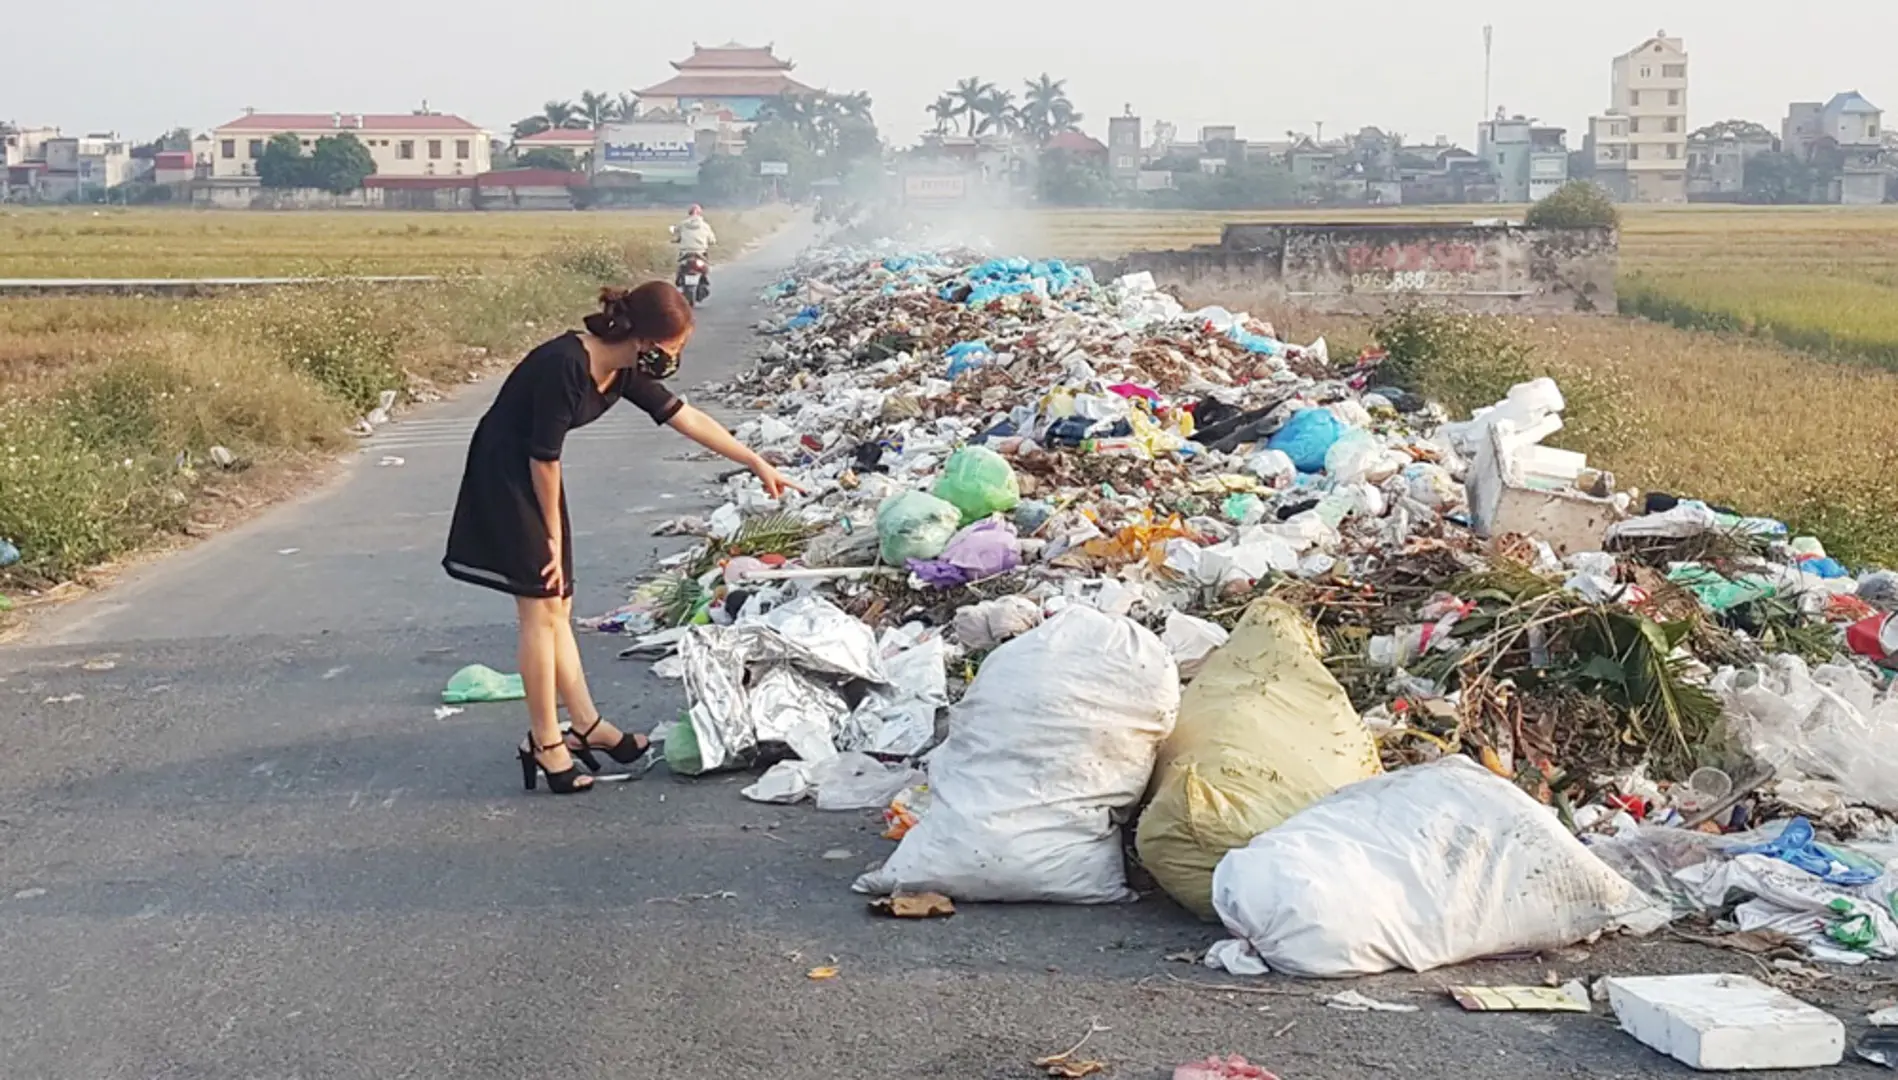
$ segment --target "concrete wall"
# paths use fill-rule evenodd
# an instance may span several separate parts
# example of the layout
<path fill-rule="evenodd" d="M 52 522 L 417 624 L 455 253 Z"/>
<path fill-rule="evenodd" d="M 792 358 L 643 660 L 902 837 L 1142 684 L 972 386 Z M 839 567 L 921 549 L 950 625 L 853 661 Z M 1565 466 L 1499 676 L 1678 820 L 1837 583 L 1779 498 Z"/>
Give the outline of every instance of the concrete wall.
<path fill-rule="evenodd" d="M 1160 284 L 1200 290 L 1243 290 L 1325 313 L 1376 314 L 1414 298 L 1442 301 L 1477 312 L 1514 314 L 1613 313 L 1616 308 L 1617 235 L 1611 230 L 1532 230 L 1519 227 L 1442 224 L 1228 224 L 1221 244 L 1181 251 L 1139 252 L 1101 269 L 1102 274 L 1150 270 Z"/>

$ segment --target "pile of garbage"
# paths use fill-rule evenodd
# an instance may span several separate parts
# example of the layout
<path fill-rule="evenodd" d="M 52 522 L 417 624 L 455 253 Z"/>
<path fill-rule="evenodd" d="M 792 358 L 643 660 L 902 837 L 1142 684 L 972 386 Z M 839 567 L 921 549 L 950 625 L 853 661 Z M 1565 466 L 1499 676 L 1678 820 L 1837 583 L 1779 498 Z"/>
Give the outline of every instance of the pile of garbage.
<path fill-rule="evenodd" d="M 1114 902 L 1132 897 L 1121 840 L 1128 821 L 1141 869 L 1179 902 L 1235 934 L 1217 955 L 1229 969 L 1335 975 L 1438 966 L 1716 911 L 1741 927 L 1782 926 L 1828 960 L 1898 957 L 1894 814 L 1898 814 L 1898 574 L 1850 570 L 1780 523 L 1660 493 L 1625 492 L 1581 455 L 1545 445 L 1563 426 L 1561 389 L 1537 379 L 1462 422 L 1380 376 L 1381 353 L 1334 362 L 1324 341 L 1284 342 L 1269 323 L 1217 307 L 1189 310 L 1144 274 L 1100 284 L 1084 267 L 890 246 L 814 251 L 777 287 L 758 369 L 706 392 L 756 415 L 736 431 L 809 491 L 781 507 L 746 474 L 727 477 L 719 510 L 660 530 L 699 538 L 598 626 L 636 637 L 626 652 L 685 682 L 688 711 L 658 732 L 675 773 L 764 768 L 748 798 L 882 811 L 899 846 L 856 886 L 866 893 L 936 892 L 963 901 Z M 1727 913 L 1724 888 L 1742 884 L 1756 899 Z"/>

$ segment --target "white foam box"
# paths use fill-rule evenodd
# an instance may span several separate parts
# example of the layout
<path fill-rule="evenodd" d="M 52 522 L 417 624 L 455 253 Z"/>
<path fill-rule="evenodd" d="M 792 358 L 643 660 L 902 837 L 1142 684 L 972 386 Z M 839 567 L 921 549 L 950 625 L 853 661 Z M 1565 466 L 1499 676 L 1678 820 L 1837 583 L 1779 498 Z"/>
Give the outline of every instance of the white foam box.
<path fill-rule="evenodd" d="M 1838 1018 L 1750 977 L 1739 975 L 1700 975 L 1616 978 L 1608 981 L 1609 1001 L 1623 1029 L 1646 1045 L 1696 1069 L 1721 1071 L 1826 1067 L 1841 1063 L 1845 1047 L 1845 1027 Z"/>

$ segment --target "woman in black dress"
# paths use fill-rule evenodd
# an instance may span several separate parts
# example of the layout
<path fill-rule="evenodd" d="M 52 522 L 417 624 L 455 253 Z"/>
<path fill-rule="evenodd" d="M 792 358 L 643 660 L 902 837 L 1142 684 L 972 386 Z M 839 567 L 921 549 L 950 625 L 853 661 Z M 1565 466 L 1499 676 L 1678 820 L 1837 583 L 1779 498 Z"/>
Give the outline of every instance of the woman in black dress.
<path fill-rule="evenodd" d="M 602 719 L 590 696 L 572 628 L 573 557 L 560 458 L 566 433 L 595 421 L 622 398 L 701 445 L 750 469 L 774 499 L 792 486 L 771 465 L 736 440 L 722 425 L 673 395 L 660 381 L 677 372 L 680 354 L 693 331 L 693 311 L 671 284 L 657 280 L 631 290 L 603 289 L 601 311 L 585 317 L 585 332 L 571 332 L 537 347 L 510 373 L 473 435 L 443 564 L 454 578 L 514 595 L 519 619 L 519 659 L 530 719 L 530 738 L 517 751 L 526 789 L 534 790 L 538 774 L 545 774 L 551 791 L 563 795 L 591 790 L 592 778 L 580 775 L 574 757 L 598 772 L 597 750 L 625 765 L 643 762 L 652 749 L 644 735 L 626 734 Z M 564 734 L 557 716 L 557 702 L 567 706 L 572 726 Z"/>

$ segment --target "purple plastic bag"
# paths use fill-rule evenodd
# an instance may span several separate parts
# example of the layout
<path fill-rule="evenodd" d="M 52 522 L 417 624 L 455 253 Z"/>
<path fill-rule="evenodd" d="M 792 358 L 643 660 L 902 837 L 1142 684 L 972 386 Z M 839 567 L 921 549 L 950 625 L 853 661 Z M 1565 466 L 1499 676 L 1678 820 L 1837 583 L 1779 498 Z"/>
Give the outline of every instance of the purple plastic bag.
<path fill-rule="evenodd" d="M 929 587 L 944 589 L 995 576 L 1017 568 L 1021 563 L 1016 532 L 1007 522 L 985 519 L 962 530 L 951 539 L 941 555 L 933 560 L 908 560 L 908 567 Z"/>

